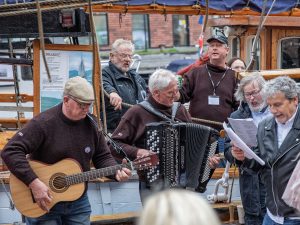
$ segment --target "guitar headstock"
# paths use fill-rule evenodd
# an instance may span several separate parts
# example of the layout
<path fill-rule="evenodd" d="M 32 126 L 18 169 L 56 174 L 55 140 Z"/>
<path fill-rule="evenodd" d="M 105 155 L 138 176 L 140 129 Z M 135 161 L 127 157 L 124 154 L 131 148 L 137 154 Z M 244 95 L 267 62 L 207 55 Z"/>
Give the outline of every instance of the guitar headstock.
<path fill-rule="evenodd" d="M 149 155 L 141 157 L 136 159 L 132 162 L 135 169 L 138 170 L 142 170 L 150 168 L 155 166 L 159 163 L 159 159 L 157 154 L 152 152 Z"/>

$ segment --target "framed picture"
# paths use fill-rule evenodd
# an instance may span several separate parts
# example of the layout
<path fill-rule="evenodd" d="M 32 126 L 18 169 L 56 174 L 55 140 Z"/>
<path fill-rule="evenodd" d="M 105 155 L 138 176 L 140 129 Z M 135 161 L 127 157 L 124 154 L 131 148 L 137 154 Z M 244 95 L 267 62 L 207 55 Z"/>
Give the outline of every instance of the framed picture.
<path fill-rule="evenodd" d="M 34 86 L 34 115 L 46 110 L 61 102 L 63 95 L 63 91 L 65 83 L 68 79 L 76 76 L 80 76 L 88 80 L 94 87 L 97 97 L 96 101 L 99 102 L 100 90 L 100 80 L 99 70 L 100 72 L 99 63 L 95 63 L 95 71 L 93 71 L 93 48 L 89 45 L 51 45 L 49 44 L 45 45 L 45 53 L 46 59 L 50 73 L 51 81 L 49 81 L 42 56 L 41 50 L 38 41 L 34 41 L 34 70 L 33 74 Z"/>

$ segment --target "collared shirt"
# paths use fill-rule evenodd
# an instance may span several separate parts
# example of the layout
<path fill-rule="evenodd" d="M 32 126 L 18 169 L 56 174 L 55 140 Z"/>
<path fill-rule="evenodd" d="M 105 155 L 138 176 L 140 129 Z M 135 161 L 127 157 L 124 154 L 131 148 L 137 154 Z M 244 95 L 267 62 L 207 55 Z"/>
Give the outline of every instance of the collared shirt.
<path fill-rule="evenodd" d="M 284 140 L 291 129 L 293 125 L 296 113 L 298 109 L 298 106 L 294 114 L 293 115 L 287 122 L 283 124 L 278 121 L 275 118 L 275 120 L 277 124 L 277 133 L 278 143 L 278 147 L 279 149 L 281 145 Z"/>
<path fill-rule="evenodd" d="M 272 115 L 269 110 L 269 107 L 268 107 L 266 108 L 265 108 L 262 110 L 258 112 L 255 112 L 251 111 L 252 117 L 254 122 L 257 127 L 258 127 L 258 125 L 262 120 L 268 116 L 271 116 Z"/>
<path fill-rule="evenodd" d="M 293 125 L 296 114 L 298 110 L 298 106 L 295 112 L 291 118 L 284 124 L 281 123 L 275 119 L 277 126 L 277 134 L 278 148 L 280 148 L 280 147 L 287 135 L 291 129 Z M 284 223 L 284 217 L 273 215 L 267 208 L 267 213 L 272 220 L 277 223 L 282 224 Z M 299 217 L 295 217 L 293 218 L 288 218 L 291 219 L 299 219 Z"/>

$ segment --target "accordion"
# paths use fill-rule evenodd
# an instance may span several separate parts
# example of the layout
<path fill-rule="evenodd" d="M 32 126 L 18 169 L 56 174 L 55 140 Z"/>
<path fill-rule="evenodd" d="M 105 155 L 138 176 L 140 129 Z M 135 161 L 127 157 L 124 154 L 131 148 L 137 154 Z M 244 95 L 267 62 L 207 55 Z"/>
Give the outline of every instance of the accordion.
<path fill-rule="evenodd" d="M 146 171 L 146 181 L 149 186 L 158 182 L 163 182 L 164 188 L 182 186 L 203 193 L 206 189 L 207 184 L 212 175 L 214 170 L 210 169 L 208 158 L 214 155 L 217 150 L 219 135 L 219 131 L 203 125 L 191 123 L 181 123 L 159 122 L 157 123 L 149 123 L 146 127 L 146 139 L 145 148 L 157 153 L 159 156 L 159 163 L 156 167 L 151 168 Z"/>

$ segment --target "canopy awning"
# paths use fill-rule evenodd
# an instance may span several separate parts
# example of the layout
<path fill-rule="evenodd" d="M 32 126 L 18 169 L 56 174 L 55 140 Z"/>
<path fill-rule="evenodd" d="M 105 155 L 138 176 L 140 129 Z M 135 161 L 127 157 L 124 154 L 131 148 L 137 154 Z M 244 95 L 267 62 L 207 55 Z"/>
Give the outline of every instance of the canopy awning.
<path fill-rule="evenodd" d="M 205 14 L 206 10 L 206 2 L 208 1 L 209 15 L 260 15 L 264 6 L 265 0 L 133 0 L 122 1 L 92 0 L 94 11 L 99 12 L 127 13 L 156 14 L 181 14 L 192 15 Z M 300 16 L 300 7 L 297 0 L 266 0 L 266 11 L 269 10 L 274 1 L 274 5 L 271 11 L 270 15 L 287 16 Z M 8 10 L 9 11 L 16 9 L 23 10 L 35 8 L 34 7 L 36 0 L 0 0 L 0 13 Z M 51 0 L 40 0 L 41 7 L 45 10 L 48 10 L 52 7 L 58 6 L 73 7 L 78 7 L 79 5 L 86 6 L 89 2 L 85 0 L 71 0 L 67 1 Z"/>

